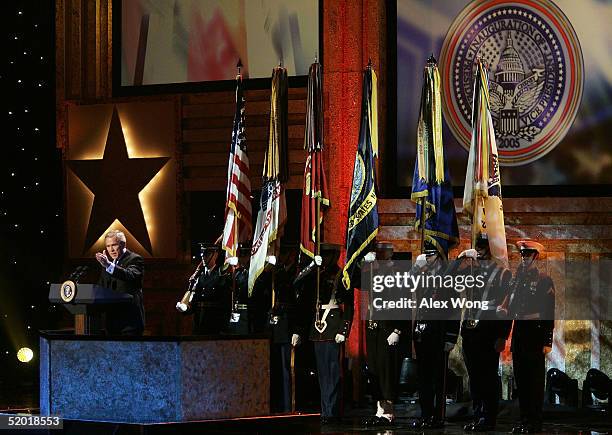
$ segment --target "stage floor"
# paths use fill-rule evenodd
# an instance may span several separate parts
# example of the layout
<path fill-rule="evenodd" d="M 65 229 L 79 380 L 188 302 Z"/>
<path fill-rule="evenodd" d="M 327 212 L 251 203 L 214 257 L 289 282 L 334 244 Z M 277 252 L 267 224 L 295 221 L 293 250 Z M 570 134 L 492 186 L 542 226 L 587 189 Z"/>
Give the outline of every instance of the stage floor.
<path fill-rule="evenodd" d="M 348 412 L 339 424 L 321 426 L 318 414 L 276 415 L 267 417 L 216 421 L 202 421 L 196 422 L 141 425 L 119 424 L 108 422 L 64 421 L 64 430 L 55 430 L 47 433 L 84 434 L 92 435 L 101 434 L 170 434 L 174 433 L 187 434 L 286 434 L 375 434 L 394 435 L 419 433 L 464 434 L 462 428 L 466 421 L 467 404 L 451 404 L 448 410 L 450 420 L 442 430 L 418 431 L 411 429 L 410 424 L 418 413 L 418 405 L 402 403 L 396 406 L 397 419 L 395 425 L 370 428 L 361 427 L 361 419 L 368 414 L 369 409 L 356 409 Z M 612 416 L 595 410 L 572 409 L 561 407 L 546 407 L 544 433 L 563 434 L 589 433 L 593 435 L 598 434 L 612 434 Z M 505 434 L 509 433 L 515 420 L 516 405 L 509 403 L 502 403 L 497 431 L 492 433 Z"/>

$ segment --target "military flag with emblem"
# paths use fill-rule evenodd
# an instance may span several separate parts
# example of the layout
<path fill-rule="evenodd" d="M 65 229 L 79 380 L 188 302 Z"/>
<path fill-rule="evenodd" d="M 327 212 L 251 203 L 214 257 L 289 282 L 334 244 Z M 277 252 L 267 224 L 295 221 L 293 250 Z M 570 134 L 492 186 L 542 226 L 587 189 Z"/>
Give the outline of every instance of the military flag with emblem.
<path fill-rule="evenodd" d="M 457 220 L 448 165 L 446 164 L 442 138 L 441 87 L 440 76 L 434 55 L 429 58 L 423 73 L 423 82 L 419 118 L 417 130 L 417 146 L 412 188 L 411 199 L 416 202 L 416 217 L 415 228 L 421 231 L 421 253 L 427 240 L 432 245 L 447 259 L 449 250 L 459 243 L 459 236 Z"/>
<path fill-rule="evenodd" d="M 280 66 L 273 69 L 272 78 L 271 106 L 269 135 L 269 141 L 264 160 L 263 181 L 260 202 L 260 207 L 254 232 L 254 237 L 252 245 L 248 284 L 250 297 L 253 290 L 255 282 L 264 269 L 266 260 L 270 256 L 278 256 L 281 238 L 286 220 L 286 208 L 284 184 L 288 179 L 288 157 L 287 153 L 288 139 L 287 111 L 288 107 L 288 81 L 286 68 Z"/>
<path fill-rule="evenodd" d="M 370 63 L 365 70 L 363 80 L 361 118 L 359 142 L 355 160 L 348 218 L 346 248 L 346 262 L 343 269 L 343 285 L 350 290 L 352 274 L 359 261 L 365 254 L 369 245 L 377 235 L 379 221 L 377 208 L 376 179 L 374 160 L 378 153 L 377 86 L 377 80 L 375 72 Z"/>
<path fill-rule="evenodd" d="M 499 160 L 493 124 L 489 105 L 488 72 L 480 58 L 476 65 L 477 70 L 475 76 L 472 115 L 472 133 L 464 191 L 463 204 L 464 211 L 472 218 L 472 237 L 471 244 L 473 248 L 480 234 L 486 234 L 488 239 L 491 254 L 494 259 L 507 267 L 508 261 L 502 201 Z"/>

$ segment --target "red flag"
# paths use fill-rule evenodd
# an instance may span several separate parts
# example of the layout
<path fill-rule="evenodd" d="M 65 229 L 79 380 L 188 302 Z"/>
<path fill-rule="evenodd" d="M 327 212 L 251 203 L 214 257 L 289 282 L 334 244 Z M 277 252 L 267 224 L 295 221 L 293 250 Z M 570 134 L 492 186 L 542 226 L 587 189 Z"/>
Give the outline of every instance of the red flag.
<path fill-rule="evenodd" d="M 301 251 L 312 258 L 316 254 L 317 234 L 317 219 L 322 223 L 324 211 L 329 205 L 322 150 L 323 146 L 323 122 L 321 82 L 321 67 L 319 63 L 313 63 L 310 67 L 309 74 L 305 139 L 304 147 L 308 152 L 308 157 L 305 164 L 302 201 L 301 234 Z M 317 201 L 320 201 L 319 212 L 317 217 Z"/>

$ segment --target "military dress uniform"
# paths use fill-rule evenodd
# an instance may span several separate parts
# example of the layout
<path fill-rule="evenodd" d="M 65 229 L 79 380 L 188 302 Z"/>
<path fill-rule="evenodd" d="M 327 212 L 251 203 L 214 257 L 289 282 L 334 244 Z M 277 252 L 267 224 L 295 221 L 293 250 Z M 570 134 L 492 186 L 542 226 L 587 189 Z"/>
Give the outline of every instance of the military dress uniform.
<path fill-rule="evenodd" d="M 307 314 L 304 324 L 309 335 L 309 339 L 313 342 L 321 396 L 321 418 L 323 423 L 339 418 L 340 414 L 341 370 L 340 359 L 341 344 L 336 342 L 336 336 L 340 335 L 347 339 L 349 333 L 354 310 L 352 291 L 346 291 L 341 282 L 341 270 L 337 265 L 335 259 L 329 263 L 325 256 L 330 254 L 323 251 L 324 264 L 320 269 L 320 285 L 318 301 L 316 295 L 316 267 L 309 267 L 300 273 L 296 279 L 299 311 Z"/>
<path fill-rule="evenodd" d="M 499 319 L 496 310 L 504 301 L 507 295 L 512 276 L 510 270 L 497 264 L 489 258 L 478 257 L 479 264 L 471 269 L 470 260 L 466 258 L 456 260 L 457 272 L 464 275 L 471 273 L 475 276 L 479 275 L 483 277 L 485 285 L 480 289 L 475 286 L 472 301 L 488 301 L 488 310 L 471 310 L 467 312 L 461 326 L 463 356 L 469 376 L 469 382 L 473 405 L 473 422 L 465 426 L 463 430 L 480 432 L 494 430 L 498 412 L 501 384 L 498 373 L 500 352 L 496 350 L 496 343 L 499 339 L 505 343 L 511 331 L 512 321 Z"/>
<path fill-rule="evenodd" d="M 231 334 L 243 335 L 247 335 L 253 332 L 253 323 L 250 317 L 252 310 L 250 306 L 248 295 L 248 275 L 249 271 L 247 267 L 240 265 L 233 270 L 232 277 L 228 282 L 232 296 L 231 305 L 231 313 L 228 317 L 227 332 Z"/>
<path fill-rule="evenodd" d="M 394 332 L 401 336 L 406 333 L 406 322 L 387 320 L 366 320 L 366 359 L 372 390 L 372 396 L 380 405 L 383 415 L 393 415 L 393 404 L 397 397 L 401 364 L 401 348 L 398 344 L 389 346 L 388 337 Z"/>
<path fill-rule="evenodd" d="M 211 270 L 206 270 L 199 276 L 195 289 L 195 294 L 192 303 L 194 314 L 193 334 L 197 335 L 218 334 L 225 330 L 230 315 L 231 307 L 231 281 L 228 273 L 222 270 L 222 266 L 216 266 Z"/>
<path fill-rule="evenodd" d="M 444 310 L 422 308 L 416 310 L 416 318 L 414 326 L 413 337 L 417 361 L 417 383 L 421 413 L 421 419 L 413 424 L 418 428 L 438 428 L 443 426 L 445 413 L 445 380 L 448 363 L 449 350 L 457 343 L 460 324 L 459 320 L 452 319 L 451 313 Z M 417 301 L 428 298 L 438 301 L 448 300 L 451 295 L 452 289 L 436 288 L 417 288 L 416 292 L 418 296 Z M 438 273 L 444 273 L 446 266 L 445 264 Z M 426 265 L 425 274 L 432 273 Z M 417 271 L 413 269 L 413 273 Z"/>
<path fill-rule="evenodd" d="M 545 357 L 544 348 L 551 348 L 553 341 L 555 298 L 552 278 L 536 269 L 534 261 L 530 264 L 521 264 L 517 270 L 510 297 L 509 313 L 514 319 L 511 348 L 513 359 L 513 368 L 518 392 L 521 424 L 512 430 L 516 433 L 540 432 L 542 424 L 542 411 L 545 387 Z M 534 251 L 539 254 L 543 252 L 543 246 L 537 242 L 529 241 L 521 241 L 517 243 L 522 255 Z"/>
<path fill-rule="evenodd" d="M 294 261 L 290 264 L 277 264 L 274 269 L 275 279 L 275 291 L 274 304 L 269 311 L 268 326 L 271 332 L 272 342 L 272 383 L 275 391 L 281 394 L 275 394 L 274 399 L 278 395 L 280 400 L 276 400 L 274 405 L 281 412 L 291 412 L 291 357 L 292 345 L 291 341 L 293 334 L 304 335 L 298 321 L 296 309 L 296 296 L 293 284 L 297 271 Z"/>
<path fill-rule="evenodd" d="M 405 320 L 379 320 L 373 305 L 369 304 L 368 318 L 365 323 L 366 353 L 366 361 L 372 397 L 377 403 L 377 416 L 364 419 L 363 424 L 367 426 L 386 425 L 392 423 L 394 419 L 394 402 L 397 397 L 401 367 L 402 350 L 399 342 L 405 342 L 404 338 L 410 329 L 410 323 Z M 386 262 L 385 266 L 386 272 L 393 268 L 393 263 L 390 259 L 393 253 L 393 247 L 391 243 L 379 242 L 375 246 L 375 253 L 379 260 Z M 376 275 L 379 263 L 368 263 L 367 256 L 361 266 L 362 270 Z M 361 271 L 358 271 L 353 279 L 356 288 L 361 288 Z M 398 342 L 390 342 L 390 337 L 394 334 Z"/>

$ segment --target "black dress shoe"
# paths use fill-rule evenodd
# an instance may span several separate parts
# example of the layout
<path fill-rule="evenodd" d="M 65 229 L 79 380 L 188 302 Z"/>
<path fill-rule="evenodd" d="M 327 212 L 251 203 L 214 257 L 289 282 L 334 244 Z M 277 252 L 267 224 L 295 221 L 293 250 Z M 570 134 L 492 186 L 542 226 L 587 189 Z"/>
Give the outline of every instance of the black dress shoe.
<path fill-rule="evenodd" d="M 467 432 L 471 432 L 474 431 L 474 428 L 476 424 L 475 422 L 471 422 L 465 425 L 464 424 L 463 430 Z"/>
<path fill-rule="evenodd" d="M 410 423 L 410 427 L 414 429 L 421 429 L 425 428 L 425 421 L 420 419 L 416 419 L 418 420 L 415 420 Z"/>
<path fill-rule="evenodd" d="M 417 420 L 412 422 L 411 427 L 415 429 L 438 429 L 444 427 L 444 422 L 432 417 L 427 417 L 429 418 Z"/>
<path fill-rule="evenodd" d="M 520 434 L 520 433 L 524 433 L 523 431 L 525 426 L 524 424 L 520 424 L 513 427 L 511 433 Z"/>
<path fill-rule="evenodd" d="M 495 429 L 495 425 L 481 420 L 473 425 L 472 431 L 475 432 L 485 432 L 494 431 Z"/>
<path fill-rule="evenodd" d="M 529 433 L 529 425 L 526 423 L 522 423 L 517 426 L 514 426 L 512 429 L 512 433 Z"/>
<path fill-rule="evenodd" d="M 380 417 L 376 417 L 376 419 L 372 426 L 389 426 L 394 425 L 394 421 L 382 416 Z"/>
<path fill-rule="evenodd" d="M 340 422 L 340 418 L 335 416 L 321 416 L 320 419 L 320 423 L 323 427 L 325 425 L 336 424 Z"/>
<path fill-rule="evenodd" d="M 539 424 L 534 424 L 524 423 L 520 425 L 513 427 L 512 432 L 513 433 L 525 434 L 538 433 L 542 432 L 542 426 Z"/>
<path fill-rule="evenodd" d="M 361 422 L 362 426 L 374 426 L 377 424 L 378 420 L 379 417 L 374 416 L 371 416 L 363 418 Z"/>
<path fill-rule="evenodd" d="M 444 422 L 436 419 L 429 420 L 431 421 L 426 422 L 425 428 L 432 429 L 440 429 L 444 427 Z"/>

